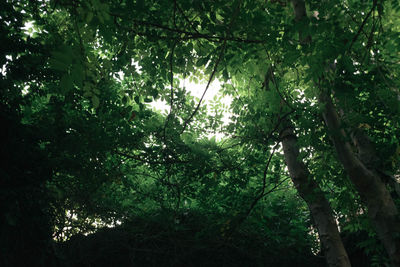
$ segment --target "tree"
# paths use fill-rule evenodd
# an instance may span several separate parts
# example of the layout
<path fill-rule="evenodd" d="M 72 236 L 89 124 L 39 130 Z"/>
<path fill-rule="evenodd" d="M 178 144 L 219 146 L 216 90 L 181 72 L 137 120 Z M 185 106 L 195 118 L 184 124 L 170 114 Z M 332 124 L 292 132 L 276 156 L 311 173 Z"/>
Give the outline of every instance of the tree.
<path fill-rule="evenodd" d="M 399 185 L 395 178 L 399 171 L 399 46 L 399 4 L 395 1 L 301 1 L 198 1 L 194 0 L 156 1 L 74 1 L 8 1 L 1 12 L 2 42 L 8 44 L 1 52 L 2 81 L 1 105 L 10 132 L 2 139 L 7 145 L 3 153 L 14 156 L 3 162 L 2 171 L 7 174 L 7 192 L 2 192 L 3 203 L 2 232 L 14 222 L 19 227 L 32 223 L 26 214 L 29 201 L 17 195 L 20 180 L 34 198 L 42 199 L 32 210 L 34 214 L 46 213 L 42 239 L 50 245 L 49 228 L 53 227 L 55 237 L 61 241 L 79 232 L 95 232 L 98 225 L 115 224 L 151 214 L 162 214 L 173 226 L 188 210 L 221 215 L 220 233 L 227 240 L 245 228 L 246 222 L 254 220 L 282 188 L 286 188 L 288 175 L 309 208 L 329 266 L 350 266 L 339 234 L 369 215 L 361 229 L 368 230 L 374 241 L 375 231 L 393 266 L 400 266 L 398 202 L 395 192 Z M 202 98 L 194 99 L 180 83 L 186 79 L 206 81 L 205 95 L 216 77 L 222 82 L 222 94 L 232 96 L 231 123 L 222 125 L 220 104 L 212 105 L 216 115 L 209 115 Z M 156 112 L 147 105 L 156 100 L 164 101 L 169 107 L 167 113 Z M 43 162 L 30 166 L 20 165 L 18 154 L 24 154 L 27 162 Z M 209 133 L 219 131 L 226 135 L 221 141 L 209 138 Z M 18 212 L 14 203 L 25 203 L 26 209 Z M 12 169 L 13 165 L 27 171 L 21 175 Z M 23 146 L 33 153 L 22 153 Z M 303 220 L 299 232 L 305 233 Z M 2 260 L 10 263 L 19 257 Z M 45 192 L 46 197 L 38 197 L 39 192 Z"/>
<path fill-rule="evenodd" d="M 367 207 L 369 217 L 374 224 L 379 237 L 384 245 L 394 267 L 400 264 L 400 242 L 398 236 L 400 224 L 398 214 L 398 210 L 393 201 L 383 179 L 374 168 L 368 167 L 369 161 L 362 158 L 367 152 L 374 158 L 374 152 L 369 143 L 368 138 L 362 130 L 354 129 L 358 126 L 353 126 L 350 121 L 348 128 L 352 128 L 353 136 L 353 142 L 359 153 L 358 157 L 353 152 L 340 119 L 331 98 L 332 90 L 336 85 L 326 81 L 325 75 L 322 75 L 316 83 L 319 90 L 319 103 L 324 106 L 322 112 L 325 122 L 332 137 L 334 145 L 338 154 L 338 157 Z M 305 1 L 292 1 L 296 15 L 296 19 L 300 24 L 306 15 Z M 381 2 L 374 1 L 371 9 L 367 14 L 357 32 L 358 34 L 362 31 L 369 16 L 375 11 L 381 17 L 383 7 Z M 350 44 L 350 49 L 357 40 L 358 36 L 355 35 Z M 369 36 L 368 42 L 373 42 L 373 32 Z M 343 118 L 347 115 L 345 110 L 343 110 Z M 301 39 L 302 32 L 298 32 Z M 359 62 L 355 58 L 354 62 Z M 373 25 L 373 31 L 375 30 Z"/>

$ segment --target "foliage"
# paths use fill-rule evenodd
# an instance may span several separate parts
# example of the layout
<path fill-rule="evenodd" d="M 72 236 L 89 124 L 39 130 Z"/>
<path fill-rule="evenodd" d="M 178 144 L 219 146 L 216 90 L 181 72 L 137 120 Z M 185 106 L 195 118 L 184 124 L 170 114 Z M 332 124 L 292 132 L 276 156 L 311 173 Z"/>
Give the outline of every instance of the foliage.
<path fill-rule="evenodd" d="M 309 19 L 300 24 L 294 23 L 292 6 L 285 1 L 197 1 L 193 0 L 157 1 L 81 1 L 58 0 L 52 1 L 5 1 L 0 7 L 0 67 L 0 106 L 2 126 L 2 147 L 0 203 L 1 211 L 1 243 L 10 245 L 1 249 L 1 264 L 11 266 L 22 260 L 17 254 L 29 255 L 29 261 L 56 265 L 56 257 L 75 257 L 62 244 L 56 254 L 52 249 L 52 240 L 74 244 L 73 238 L 86 239 L 79 234 L 95 233 L 92 238 L 111 227 L 127 236 L 122 242 L 138 241 L 130 248 L 150 250 L 151 258 L 161 252 L 172 267 L 182 260 L 190 262 L 202 255 L 217 257 L 213 265 L 232 266 L 232 256 L 255 266 L 312 264 L 320 250 L 305 203 L 298 197 L 290 181 L 281 150 L 279 136 L 282 121 L 287 118 L 295 124 L 302 158 L 330 201 L 343 233 L 368 233 L 357 237 L 356 243 L 378 265 L 386 261 L 381 245 L 365 215 L 365 208 L 342 168 L 320 114 L 324 107 L 317 104 L 318 92 L 314 85 L 326 74 L 336 97 L 335 102 L 345 114 L 343 129 L 350 133 L 359 130 L 366 132 L 374 143 L 378 157 L 372 160 L 373 168 L 392 176 L 398 174 L 400 164 L 399 45 L 399 7 L 396 1 L 374 1 L 373 9 L 368 1 L 307 1 Z M 229 108 L 215 101 L 207 106 L 182 85 L 183 80 L 202 81 L 209 85 L 216 78 L 222 83 L 219 98 L 230 96 L 233 100 Z M 151 107 L 157 100 L 169 105 L 165 113 Z M 230 123 L 223 123 L 222 110 L 231 112 Z M 302 43 L 300 35 L 311 36 L 313 43 Z M 169 249 L 173 245 L 179 250 L 189 247 L 182 255 Z M 143 266 L 156 263 L 143 258 Z M 223 138 L 212 137 L 217 133 L 222 134 Z M 92 257 L 92 251 L 81 257 Z"/>

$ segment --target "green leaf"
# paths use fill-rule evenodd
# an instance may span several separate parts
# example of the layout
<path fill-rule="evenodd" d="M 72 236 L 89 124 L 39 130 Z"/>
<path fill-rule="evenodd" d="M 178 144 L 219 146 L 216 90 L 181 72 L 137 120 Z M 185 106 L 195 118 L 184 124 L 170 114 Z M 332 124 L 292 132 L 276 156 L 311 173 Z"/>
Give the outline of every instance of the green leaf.
<path fill-rule="evenodd" d="M 92 98 L 92 102 L 93 108 L 97 109 L 99 107 L 100 103 L 100 102 L 99 98 L 95 95 L 93 95 Z"/>
<path fill-rule="evenodd" d="M 93 12 L 88 11 L 90 12 L 87 13 L 86 20 L 87 25 L 88 24 L 92 21 L 93 17 Z"/>
<path fill-rule="evenodd" d="M 71 77 L 76 86 L 80 88 L 82 87 L 84 74 L 83 66 L 80 64 L 73 64 L 71 72 Z"/>
<path fill-rule="evenodd" d="M 275 86 L 275 84 L 271 81 L 269 81 L 268 84 L 270 90 L 275 89 L 276 89 Z"/>
<path fill-rule="evenodd" d="M 52 58 L 57 61 L 64 63 L 66 65 L 70 65 L 72 62 L 72 53 L 71 49 L 67 47 L 63 47 L 62 50 L 63 51 L 56 51 L 52 52 Z"/>
<path fill-rule="evenodd" d="M 208 57 L 203 57 L 198 59 L 196 63 L 196 66 L 199 67 L 205 67 L 207 64 L 210 58 L 210 56 L 206 56 Z"/>
<path fill-rule="evenodd" d="M 55 69 L 53 70 L 61 71 L 63 72 L 67 70 L 69 66 L 68 66 L 65 62 L 57 60 L 52 58 L 52 59 L 49 60 L 50 68 Z"/>
<path fill-rule="evenodd" d="M 60 86 L 62 90 L 66 93 L 72 89 L 73 85 L 73 83 L 70 75 L 66 74 L 64 75 L 63 75 L 60 81 Z"/>

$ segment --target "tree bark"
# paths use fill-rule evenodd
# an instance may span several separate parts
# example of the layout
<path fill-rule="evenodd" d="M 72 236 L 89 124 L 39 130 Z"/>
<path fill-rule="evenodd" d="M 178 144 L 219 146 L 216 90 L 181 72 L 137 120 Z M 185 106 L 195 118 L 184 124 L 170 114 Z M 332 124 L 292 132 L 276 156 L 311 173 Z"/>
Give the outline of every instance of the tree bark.
<path fill-rule="evenodd" d="M 368 216 L 374 225 L 378 235 L 384 246 L 389 256 L 392 266 L 400 266 L 400 221 L 398 211 L 389 192 L 377 173 L 373 169 L 369 169 L 363 162 L 358 159 L 352 150 L 349 139 L 341 125 L 341 121 L 333 104 L 331 96 L 326 92 L 321 92 L 318 102 L 324 106 L 323 117 L 328 128 L 336 150 L 338 157 L 341 162 L 364 203 L 368 208 Z M 299 22 L 306 17 L 306 9 L 304 0 L 291 0 L 295 15 L 295 21 Z M 299 32 L 300 42 L 305 38 Z M 307 41 L 311 41 L 310 37 Z M 364 147 L 368 150 L 370 148 Z"/>
<path fill-rule="evenodd" d="M 376 174 L 381 178 L 382 182 L 386 184 L 391 186 L 395 191 L 398 197 L 400 197 L 400 185 L 396 179 L 395 176 L 385 173 L 385 170 L 380 170 L 379 159 L 377 155 L 374 143 L 370 139 L 368 135 L 360 128 L 352 129 L 350 134 L 353 144 L 356 149 L 356 155 L 359 159 L 368 169 L 373 170 L 375 174 Z"/>
<path fill-rule="evenodd" d="M 378 236 L 382 242 L 389 256 L 392 266 L 400 266 L 400 225 L 399 214 L 391 196 L 384 183 L 375 171 L 367 168 L 356 156 L 353 151 L 349 142 L 349 138 L 341 125 L 341 121 L 333 104 L 332 99 L 327 93 L 320 93 L 319 101 L 324 107 L 323 113 L 324 121 L 327 126 L 334 144 L 338 157 L 341 162 L 364 203 L 368 209 L 368 216 L 373 223 L 377 232 Z"/>
<path fill-rule="evenodd" d="M 326 260 L 329 266 L 351 266 L 349 259 L 342 242 L 335 219 L 334 219 L 332 210 L 328 201 L 319 187 L 315 180 L 313 180 L 308 170 L 304 164 L 299 158 L 299 149 L 297 145 L 297 140 L 289 121 L 286 121 L 285 129 L 282 131 L 281 136 L 285 160 L 289 171 L 290 176 L 299 194 L 306 202 L 316 225 L 323 248 L 324 248 Z"/>

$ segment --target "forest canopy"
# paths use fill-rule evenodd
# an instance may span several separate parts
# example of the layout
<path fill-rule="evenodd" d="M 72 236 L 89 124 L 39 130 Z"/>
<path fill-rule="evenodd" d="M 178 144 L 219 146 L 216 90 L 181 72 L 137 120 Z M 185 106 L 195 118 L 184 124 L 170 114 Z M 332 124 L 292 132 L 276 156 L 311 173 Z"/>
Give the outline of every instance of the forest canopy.
<path fill-rule="evenodd" d="M 22 1 L 4 0 L 0 5 L 0 115 L 1 121 L 0 202 L 0 266 L 396 266 L 400 266 L 400 4 L 394 0 L 231 0 L 66 0 Z M 199 98 L 193 95 L 193 88 L 200 86 L 203 90 Z M 204 101 L 209 94 L 216 95 L 212 100 Z"/>

